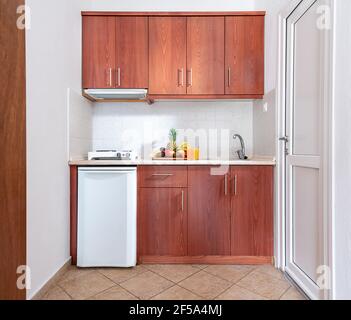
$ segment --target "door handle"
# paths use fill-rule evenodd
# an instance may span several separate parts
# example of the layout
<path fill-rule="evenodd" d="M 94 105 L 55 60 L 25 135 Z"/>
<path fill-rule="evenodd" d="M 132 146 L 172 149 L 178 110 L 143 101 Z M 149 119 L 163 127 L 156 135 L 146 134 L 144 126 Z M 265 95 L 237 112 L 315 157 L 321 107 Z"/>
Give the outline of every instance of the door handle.
<path fill-rule="evenodd" d="M 157 177 L 169 177 L 174 175 L 172 174 L 152 174 L 152 176 Z"/>
<path fill-rule="evenodd" d="M 183 213 L 184 211 L 184 190 L 182 190 L 182 194 L 181 205 L 181 209 Z"/>
<path fill-rule="evenodd" d="M 288 143 L 289 141 L 289 137 L 288 136 L 284 136 L 284 137 L 279 138 L 279 141 L 284 141 L 282 142 Z"/>
<path fill-rule="evenodd" d="M 226 197 L 228 194 L 228 175 L 225 175 L 224 184 L 224 193 Z"/>

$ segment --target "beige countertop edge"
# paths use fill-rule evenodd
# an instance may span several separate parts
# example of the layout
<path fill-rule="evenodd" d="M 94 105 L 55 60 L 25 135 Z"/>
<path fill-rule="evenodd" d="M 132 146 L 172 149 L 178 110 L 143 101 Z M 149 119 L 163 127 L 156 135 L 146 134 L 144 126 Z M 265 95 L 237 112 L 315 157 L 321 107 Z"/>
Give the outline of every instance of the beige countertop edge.
<path fill-rule="evenodd" d="M 222 160 L 201 160 L 195 161 L 187 160 L 140 160 L 132 161 L 102 160 L 74 160 L 69 162 L 69 165 L 74 166 L 124 166 L 153 165 L 176 166 L 182 165 L 186 165 L 190 166 L 195 165 L 233 165 L 244 166 L 251 165 L 260 166 L 258 165 L 267 166 L 276 166 L 276 160 L 271 158 L 269 159 L 254 159 L 242 161 L 243 160 L 232 160 L 228 161 Z"/>

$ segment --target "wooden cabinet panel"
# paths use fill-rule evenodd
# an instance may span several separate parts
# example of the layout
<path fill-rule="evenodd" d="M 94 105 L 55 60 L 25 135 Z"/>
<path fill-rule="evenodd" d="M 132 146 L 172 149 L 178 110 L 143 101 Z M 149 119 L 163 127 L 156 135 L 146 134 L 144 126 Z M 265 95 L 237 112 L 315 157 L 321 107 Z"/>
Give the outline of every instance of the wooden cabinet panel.
<path fill-rule="evenodd" d="M 115 42 L 116 30 L 116 17 L 94 16 L 83 16 L 83 23 L 83 88 L 110 88 L 114 87 L 114 74 L 116 54 Z"/>
<path fill-rule="evenodd" d="M 116 53 L 115 86 L 118 88 L 148 88 L 148 17 L 116 17 Z"/>
<path fill-rule="evenodd" d="M 202 94 L 206 95 L 217 94 L 224 94 L 224 35 L 224 17 L 188 17 L 187 22 L 187 80 L 188 84 L 187 91 L 188 94 Z"/>
<path fill-rule="evenodd" d="M 242 95 L 257 94 L 264 95 L 264 16 L 239 16 L 235 17 L 225 17 L 226 35 L 226 94 L 238 94 Z"/>
<path fill-rule="evenodd" d="M 165 188 L 170 187 L 180 187 L 187 188 L 187 166 L 141 166 L 138 170 L 138 187 L 145 187 L 150 188 L 163 187 Z"/>
<path fill-rule="evenodd" d="M 269 166 L 244 166 L 240 167 L 231 167 L 232 187 L 232 210 L 231 225 L 232 229 L 231 234 L 231 254 L 235 256 L 273 256 L 273 167 Z"/>
<path fill-rule="evenodd" d="M 188 215 L 188 252 L 190 256 L 205 256 L 230 255 L 230 219 L 231 203 L 229 189 L 229 177 L 221 175 L 211 175 L 211 167 L 207 166 L 188 167 L 188 196 L 189 200 Z"/>
<path fill-rule="evenodd" d="M 142 256 L 187 256 L 187 189 L 175 188 L 140 188 L 138 198 L 139 222 L 139 251 Z"/>
<path fill-rule="evenodd" d="M 149 90 L 150 94 L 186 94 L 186 18 L 184 17 L 149 17 L 149 67 L 150 71 L 149 76 Z"/>

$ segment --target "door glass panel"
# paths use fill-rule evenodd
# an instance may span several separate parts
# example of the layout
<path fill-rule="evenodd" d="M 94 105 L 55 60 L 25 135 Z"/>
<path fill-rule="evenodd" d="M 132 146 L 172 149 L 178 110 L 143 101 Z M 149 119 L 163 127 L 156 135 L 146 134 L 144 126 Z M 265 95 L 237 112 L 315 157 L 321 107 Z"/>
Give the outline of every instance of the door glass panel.
<path fill-rule="evenodd" d="M 295 25 L 295 30 L 294 85 L 294 105 L 293 150 L 293 154 L 298 155 L 319 155 L 319 129 L 321 106 L 321 48 L 321 35 L 316 23 L 317 19 L 317 11 L 314 7 L 307 11 Z"/>
<path fill-rule="evenodd" d="M 294 196 L 293 215 L 294 224 L 293 233 L 293 254 L 294 262 L 298 265 L 301 270 L 307 274 L 309 278 L 316 282 L 317 274 L 316 275 L 317 269 L 321 264 L 320 243 L 321 245 L 321 233 L 318 227 L 320 225 L 319 216 L 319 170 L 315 169 L 300 167 L 293 167 L 293 192 Z"/>

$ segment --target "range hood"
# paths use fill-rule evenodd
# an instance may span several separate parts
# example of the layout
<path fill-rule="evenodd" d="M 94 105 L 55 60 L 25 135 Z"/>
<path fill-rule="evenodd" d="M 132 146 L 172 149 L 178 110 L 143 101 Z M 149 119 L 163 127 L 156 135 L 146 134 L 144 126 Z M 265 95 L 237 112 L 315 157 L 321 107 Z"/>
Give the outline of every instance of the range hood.
<path fill-rule="evenodd" d="M 89 99 L 97 102 L 102 101 L 148 101 L 147 95 L 148 91 L 145 89 L 85 89 L 82 94 Z"/>

